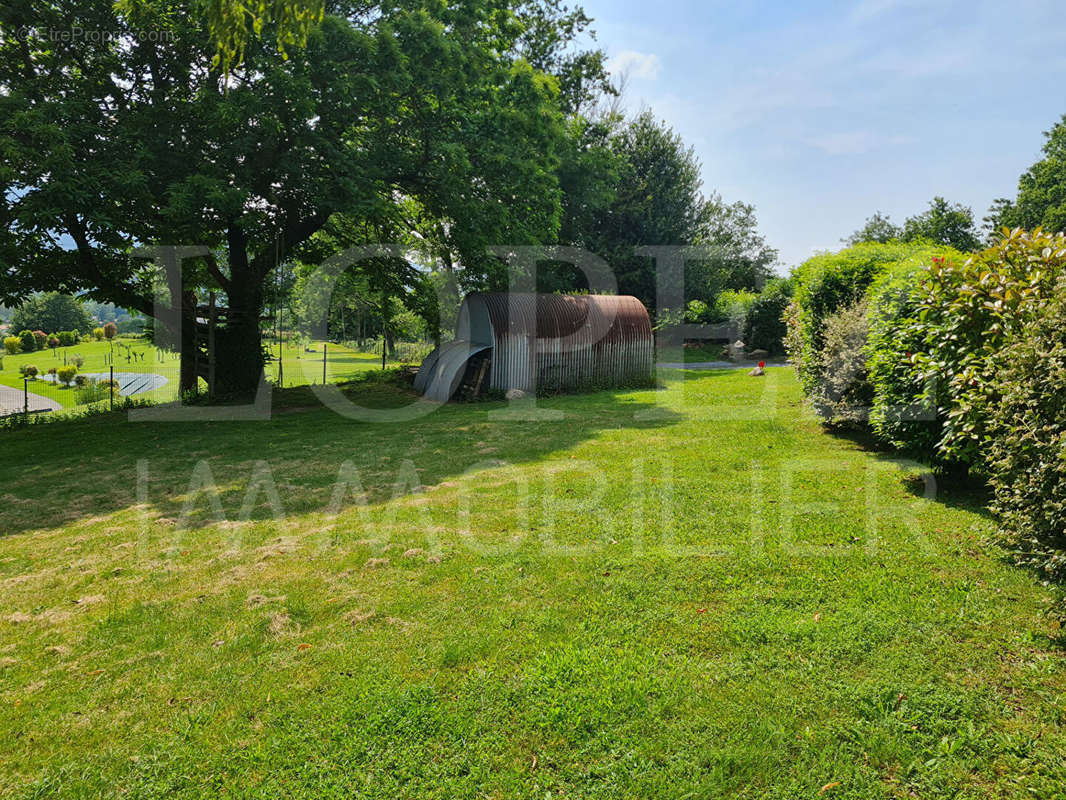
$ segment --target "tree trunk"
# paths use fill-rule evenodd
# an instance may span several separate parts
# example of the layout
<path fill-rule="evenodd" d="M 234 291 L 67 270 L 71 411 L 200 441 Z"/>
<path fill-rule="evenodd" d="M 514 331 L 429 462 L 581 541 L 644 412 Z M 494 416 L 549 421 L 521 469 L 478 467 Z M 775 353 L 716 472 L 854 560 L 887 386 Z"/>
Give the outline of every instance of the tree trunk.
<path fill-rule="evenodd" d="M 188 291 L 182 294 L 182 321 L 180 351 L 179 386 L 179 395 L 196 392 L 198 388 L 197 361 L 196 312 L 196 297 L 194 292 Z"/>
<path fill-rule="evenodd" d="M 263 308 L 263 300 L 260 281 L 233 281 L 233 289 L 228 298 L 228 305 L 225 325 L 218 328 L 215 337 L 216 358 L 215 363 L 216 385 L 213 392 L 217 398 L 250 400 L 256 394 L 264 373 L 264 356 L 261 337 L 260 320 Z"/>

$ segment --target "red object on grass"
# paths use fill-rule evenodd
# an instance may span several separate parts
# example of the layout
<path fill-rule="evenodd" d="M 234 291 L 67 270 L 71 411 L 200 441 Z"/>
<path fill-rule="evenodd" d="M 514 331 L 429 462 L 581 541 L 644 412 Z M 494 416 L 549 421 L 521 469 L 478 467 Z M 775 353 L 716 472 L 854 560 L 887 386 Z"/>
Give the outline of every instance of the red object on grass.
<path fill-rule="evenodd" d="M 764 368 L 765 367 L 765 363 L 764 361 L 760 361 L 758 364 L 758 365 L 760 368 Z"/>

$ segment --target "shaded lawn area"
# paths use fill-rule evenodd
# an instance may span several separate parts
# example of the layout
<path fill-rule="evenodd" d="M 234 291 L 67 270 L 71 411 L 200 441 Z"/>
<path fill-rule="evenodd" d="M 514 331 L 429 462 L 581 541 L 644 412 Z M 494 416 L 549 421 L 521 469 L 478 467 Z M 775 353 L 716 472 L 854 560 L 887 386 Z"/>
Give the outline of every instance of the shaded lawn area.
<path fill-rule="evenodd" d="M 537 404 L 564 417 L 534 422 L 500 418 L 506 403 L 451 405 L 413 421 L 368 425 L 314 406 L 307 389 L 278 394 L 280 412 L 266 423 L 131 423 L 112 415 L 7 433 L 0 444 L 0 742 L 0 791 L 12 797 L 702 797 L 1057 797 L 1066 783 L 1066 673 L 1057 627 L 1043 615 L 1053 595 L 985 542 L 994 524 L 971 496 L 927 499 L 917 470 L 824 433 L 804 408 L 791 371 L 773 368 L 764 380 L 733 372 L 678 372 L 664 389 L 551 398 Z M 367 381 L 350 390 L 365 406 L 388 407 L 410 400 L 401 388 Z"/>

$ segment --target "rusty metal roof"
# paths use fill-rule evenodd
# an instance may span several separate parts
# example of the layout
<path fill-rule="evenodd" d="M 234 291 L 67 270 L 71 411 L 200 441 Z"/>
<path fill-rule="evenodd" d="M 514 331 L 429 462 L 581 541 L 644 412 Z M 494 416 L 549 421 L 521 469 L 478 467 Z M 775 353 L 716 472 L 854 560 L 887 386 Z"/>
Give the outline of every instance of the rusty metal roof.
<path fill-rule="evenodd" d="M 539 339 L 571 339 L 585 346 L 599 342 L 610 343 L 651 338 L 652 330 L 649 315 L 643 304 L 634 296 L 536 294 L 532 293 L 476 293 L 468 296 L 465 301 L 472 306 L 483 305 L 497 336 L 505 334 L 534 336 Z"/>

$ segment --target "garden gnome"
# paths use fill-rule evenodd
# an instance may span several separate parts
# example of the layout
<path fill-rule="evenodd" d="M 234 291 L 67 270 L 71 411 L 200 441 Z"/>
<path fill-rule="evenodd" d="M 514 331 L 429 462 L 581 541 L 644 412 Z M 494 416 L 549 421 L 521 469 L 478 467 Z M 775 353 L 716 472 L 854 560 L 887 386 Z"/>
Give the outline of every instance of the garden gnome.
<path fill-rule="evenodd" d="M 765 375 L 765 361 L 760 361 L 756 367 L 752 369 L 749 373 L 750 376 L 761 376 Z"/>

